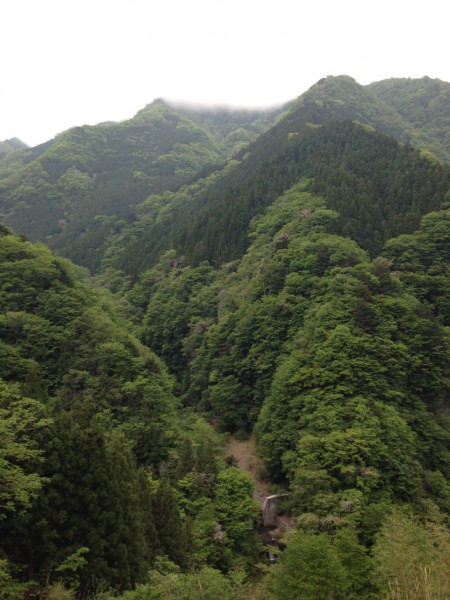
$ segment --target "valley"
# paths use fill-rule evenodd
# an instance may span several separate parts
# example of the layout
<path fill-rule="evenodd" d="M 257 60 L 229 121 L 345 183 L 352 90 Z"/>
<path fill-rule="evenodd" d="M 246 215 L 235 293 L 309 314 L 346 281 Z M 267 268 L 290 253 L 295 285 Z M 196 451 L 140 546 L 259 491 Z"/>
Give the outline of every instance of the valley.
<path fill-rule="evenodd" d="M 32 149 L 13 138 L 0 144 L 0 557 L 0 598 L 7 600 L 244 600 L 445 598 L 450 592 L 450 83 L 430 78 L 385 80 L 364 86 L 347 76 L 326 77 L 285 106 L 269 110 L 195 109 L 156 100 L 126 121 L 73 128 Z M 286 523 L 276 534 L 280 550 L 268 566 L 260 507 L 272 494 Z"/>

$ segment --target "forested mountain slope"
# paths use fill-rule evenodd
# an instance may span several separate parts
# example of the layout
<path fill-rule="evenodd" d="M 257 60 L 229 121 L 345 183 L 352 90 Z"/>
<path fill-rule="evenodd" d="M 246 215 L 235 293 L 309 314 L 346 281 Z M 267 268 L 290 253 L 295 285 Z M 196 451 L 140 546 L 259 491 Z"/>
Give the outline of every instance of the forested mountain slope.
<path fill-rule="evenodd" d="M 427 77 L 420 79 L 396 78 L 380 81 L 371 84 L 367 87 L 400 115 L 410 126 L 402 132 L 401 139 L 410 142 L 413 146 L 426 148 L 443 161 L 450 162 L 450 83 Z"/>
<path fill-rule="evenodd" d="M 135 205 L 151 194 L 177 189 L 181 184 L 191 181 L 200 173 L 222 164 L 231 154 L 253 139 L 267 127 L 272 114 L 260 112 L 245 112 L 207 111 L 202 116 L 195 111 L 175 110 L 158 99 L 129 120 L 121 123 L 107 123 L 94 126 L 76 127 L 37 147 L 10 154 L 0 163 L 0 210 L 6 223 L 32 239 L 44 242 L 59 253 L 93 270 L 97 269 L 104 251 L 103 245 L 110 232 L 119 231 L 132 218 Z"/>
<path fill-rule="evenodd" d="M 445 159 L 447 89 L 442 81 L 410 80 L 409 88 L 426 88 L 427 108 L 418 106 L 419 92 L 410 91 L 408 102 L 392 101 L 392 84 L 383 82 L 363 87 L 350 77 L 340 76 L 321 80 L 286 108 L 285 112 L 237 111 L 172 107 L 157 99 L 133 118 L 120 124 L 107 123 L 93 127 L 77 127 L 38 147 L 8 154 L 0 163 L 0 211 L 6 223 L 35 240 L 43 241 L 60 254 L 97 272 L 106 255 L 106 263 L 134 273 L 156 263 L 161 252 L 170 247 L 187 248 L 192 260 L 210 259 L 220 261 L 236 256 L 245 248 L 245 232 L 252 217 L 266 207 L 274 197 L 295 183 L 286 171 L 274 177 L 270 170 L 276 163 L 307 177 L 315 173 L 304 157 L 294 157 L 295 166 L 290 165 L 289 154 L 296 145 L 307 144 L 313 128 L 332 122 L 355 121 L 418 147 L 426 149 Z M 220 215 L 216 227 L 222 231 L 238 230 L 230 241 L 219 241 L 220 249 L 210 255 L 212 243 L 197 244 L 198 234 L 205 229 L 205 222 L 216 221 L 224 205 L 235 211 L 233 196 L 248 194 L 253 198 L 242 203 L 239 216 Z M 234 155 L 233 159 L 222 169 L 223 162 Z M 216 240 L 216 230 L 206 234 Z M 185 185 L 195 179 L 193 187 Z M 255 177 L 262 181 L 258 188 Z"/>
<path fill-rule="evenodd" d="M 27 145 L 17 138 L 11 138 L 11 139 L 0 141 L 0 159 L 1 159 L 11 152 L 18 150 L 27 148 Z"/>
<path fill-rule="evenodd" d="M 177 192 L 151 196 L 137 208 L 136 219 L 130 226 L 110 238 L 106 263 L 132 273 L 138 272 L 155 263 L 163 250 L 173 247 L 193 261 L 210 260 L 219 263 L 240 256 L 246 247 L 248 226 L 252 217 L 260 213 L 281 193 L 302 177 L 314 178 L 317 192 L 327 186 L 331 201 L 349 208 L 342 217 L 346 219 L 347 233 L 376 254 L 384 240 L 397 233 L 412 231 L 418 222 L 417 190 L 421 175 L 414 181 L 406 174 L 401 185 L 393 172 L 411 173 L 412 178 L 417 170 L 440 168 L 422 160 L 418 151 L 414 154 L 408 146 L 398 145 L 379 134 L 369 137 L 372 129 L 400 139 L 408 139 L 411 126 L 403 117 L 368 88 L 360 85 L 348 76 L 322 79 L 286 109 L 274 126 L 234 157 L 224 169 L 181 189 Z M 383 214 L 374 215 L 374 197 L 386 196 L 383 202 L 391 208 Z M 377 224 L 369 235 L 355 224 L 358 219 L 374 220 Z M 364 198 L 357 207 L 352 199 L 355 194 Z M 352 125 L 351 120 L 366 127 L 365 131 Z M 355 190 L 360 185 L 365 189 Z"/>
<path fill-rule="evenodd" d="M 205 262 L 192 267 L 171 250 L 127 293 L 131 316 L 141 329 L 140 338 L 160 352 L 177 378 L 184 402 L 212 415 L 225 430 L 255 431 L 271 479 L 280 481 L 292 491 L 288 504 L 296 519 L 298 534 L 292 537 L 279 568 L 272 571 L 266 582 L 275 598 L 293 598 L 308 582 L 309 565 L 324 555 L 335 561 L 334 574 L 342 568 L 353 583 L 331 584 L 338 598 L 383 597 L 382 589 L 421 589 L 435 595 L 448 588 L 442 579 L 450 553 L 448 519 L 450 508 L 450 403 L 449 274 L 450 214 L 445 197 L 440 198 L 442 209 L 425 215 L 414 233 L 388 239 L 377 257 L 372 257 L 353 240 L 336 232 L 341 215 L 327 206 L 327 198 L 313 192 L 307 179 L 284 192 L 251 224 L 250 245 L 244 256 L 217 269 Z M 314 569 L 324 577 L 317 585 L 317 598 L 325 588 L 327 561 Z M 429 580 L 422 580 L 423 565 L 429 565 Z M 294 587 L 291 597 L 286 590 L 286 577 Z M 339 552 L 352 552 L 353 559 L 343 558 Z M 304 559 L 304 577 L 296 565 Z M 437 554 L 425 549 L 439 548 Z"/>
<path fill-rule="evenodd" d="M 162 568 L 181 573 L 206 569 L 205 578 L 214 580 L 224 591 L 224 598 L 234 585 L 224 575 L 237 565 L 245 572 L 253 570 L 261 546 L 245 521 L 257 517 L 257 507 L 252 498 L 252 484 L 248 476 L 218 460 L 217 439 L 210 427 L 197 416 L 181 413 L 172 389 L 174 384 L 160 358 L 128 333 L 110 301 L 79 281 L 70 263 L 53 257 L 48 248 L 25 241 L 1 225 L 0 234 L 0 597 L 9 599 L 33 596 L 50 597 L 61 581 L 84 598 L 102 589 L 130 589 L 138 582 L 145 583 L 150 569 L 162 562 Z M 221 536 L 220 552 L 215 541 L 218 530 Z"/>
<path fill-rule="evenodd" d="M 53 597 L 61 584 L 83 598 L 146 600 L 331 598 L 349 600 L 409 597 L 438 598 L 449 594 L 450 569 L 450 167 L 431 155 L 437 116 L 415 107 L 425 81 L 410 85 L 409 101 L 389 100 L 394 88 L 384 81 L 365 88 L 348 77 L 330 77 L 319 82 L 279 114 L 274 125 L 257 137 L 275 115 L 196 110 L 155 102 L 127 123 L 77 128 L 40 147 L 9 153 L 1 162 L 0 197 L 11 218 L 29 216 L 47 241 L 99 272 L 116 299 L 80 280 L 76 266 L 0 226 L 0 437 L 5 440 L 0 448 L 0 598 Z M 279 504 L 293 516 L 293 529 L 281 545 L 279 563 L 267 572 L 261 541 L 251 528 L 259 519 L 249 476 L 219 457 L 219 431 L 255 435 L 268 479 L 287 497 Z M 42 206 L 60 219 L 38 221 Z M 400 140 L 417 139 L 421 149 Z"/>
<path fill-rule="evenodd" d="M 112 241 L 109 255 L 111 264 L 132 273 L 141 271 L 155 262 L 163 250 L 174 247 L 192 263 L 208 260 L 218 264 L 241 256 L 247 245 L 247 234 L 250 221 L 273 202 L 275 198 L 302 178 L 309 177 L 311 189 L 324 195 L 329 208 L 338 209 L 341 215 L 335 231 L 351 237 L 374 255 L 380 250 L 383 242 L 393 235 L 414 231 L 423 213 L 438 207 L 449 186 L 449 169 L 434 161 L 430 161 L 408 146 L 400 145 L 391 138 L 349 121 L 305 128 L 297 134 L 278 131 L 286 126 L 284 120 L 247 149 L 251 157 L 243 156 L 226 170 L 172 194 L 150 198 L 139 207 L 140 216 L 137 222 Z M 284 142 L 274 146 L 273 157 L 248 170 L 247 163 L 252 161 L 252 152 L 266 154 L 265 137 L 274 135 Z"/>

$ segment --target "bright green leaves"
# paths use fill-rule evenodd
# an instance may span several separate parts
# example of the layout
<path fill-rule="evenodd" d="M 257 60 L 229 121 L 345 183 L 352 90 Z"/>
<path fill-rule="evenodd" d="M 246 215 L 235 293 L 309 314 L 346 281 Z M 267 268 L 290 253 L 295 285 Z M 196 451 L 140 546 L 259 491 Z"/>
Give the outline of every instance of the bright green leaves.
<path fill-rule="evenodd" d="M 303 421 L 307 428 L 299 427 L 297 434 L 299 438 L 294 451 L 286 452 L 283 457 L 284 466 L 292 483 L 294 505 L 299 512 L 313 512 L 323 515 L 333 512 L 343 518 L 346 513 L 357 511 L 358 505 L 348 504 L 349 496 L 354 496 L 354 489 L 359 500 L 357 504 L 382 490 L 413 501 L 420 487 L 420 470 L 417 454 L 418 438 L 394 408 L 379 401 L 373 402 L 356 397 L 340 401 L 334 406 L 329 403 L 309 416 L 305 407 Z"/>
<path fill-rule="evenodd" d="M 417 495 L 431 493 L 431 486 L 424 492 L 424 482 L 439 476 L 425 475 L 425 471 L 435 472 L 440 455 L 440 468 L 448 472 L 449 457 L 444 440 L 432 448 L 426 444 L 434 427 L 437 438 L 446 439 L 445 429 L 437 424 L 429 409 L 440 405 L 448 394 L 448 341 L 433 315 L 418 300 L 401 289 L 398 282 L 390 274 L 390 263 L 383 258 L 372 262 L 326 271 L 311 300 L 290 350 L 280 361 L 257 424 L 257 432 L 264 458 L 273 475 L 279 477 L 283 469 L 292 483 L 299 511 L 338 512 L 341 500 L 350 489 L 359 490 L 364 495 L 383 490 L 396 497 L 413 501 Z M 444 507 L 447 503 L 447 491 L 438 485 L 433 490 L 440 489 L 438 503 Z M 316 246 L 317 259 L 328 254 Z M 310 263 L 310 270 L 318 264 Z"/>
<path fill-rule="evenodd" d="M 45 480 L 37 473 L 37 468 L 42 459 L 42 452 L 36 439 L 39 430 L 48 425 L 50 421 L 46 418 L 43 405 L 38 401 L 22 397 L 18 386 L 6 383 L 0 378 L 0 520 L 4 519 L 7 514 L 29 508 L 31 502 L 38 494 Z"/>
<path fill-rule="evenodd" d="M 439 321 L 446 325 L 450 325 L 450 284 L 448 272 L 448 266 L 450 258 L 450 210 L 430 213 L 423 218 L 419 229 L 414 235 L 404 235 L 388 241 L 384 249 L 384 254 L 393 261 L 393 266 L 402 282 L 413 294 L 436 314 Z"/>
<path fill-rule="evenodd" d="M 333 543 L 326 534 L 314 535 L 299 533 L 289 538 L 287 547 L 281 556 L 280 563 L 274 566 L 267 577 L 266 586 L 269 592 L 278 600 L 298 600 L 357 600 L 361 598 L 373 598 L 369 578 L 371 569 L 369 559 L 364 548 L 359 544 L 355 535 L 350 531 L 343 530 L 336 535 Z"/>
<path fill-rule="evenodd" d="M 423 598 L 445 598 L 449 592 L 450 570 L 450 532 L 443 524 L 429 522 L 423 525 L 398 510 L 394 510 L 387 516 L 373 549 L 376 567 L 376 580 L 382 592 L 397 598 L 409 598 L 416 600 Z"/>

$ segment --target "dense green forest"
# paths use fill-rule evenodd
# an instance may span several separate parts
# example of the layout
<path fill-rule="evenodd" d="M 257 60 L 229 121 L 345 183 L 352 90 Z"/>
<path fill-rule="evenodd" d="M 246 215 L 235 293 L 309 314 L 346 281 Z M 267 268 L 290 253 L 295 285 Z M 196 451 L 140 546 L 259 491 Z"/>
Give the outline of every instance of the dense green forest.
<path fill-rule="evenodd" d="M 245 520 L 257 517 L 257 507 L 251 496 L 252 483 L 247 475 L 219 460 L 219 440 L 210 427 L 195 414 L 181 410 L 173 392 L 173 382 L 161 361 L 126 330 L 107 300 L 98 297 L 84 284 L 77 282 L 70 265 L 52 257 L 48 249 L 22 240 L 3 227 L 0 239 L 1 265 L 1 420 L 2 444 L 0 467 L 1 597 L 12 598 L 62 580 L 84 594 L 101 590 L 102 585 L 117 591 L 145 581 L 148 571 L 159 562 L 162 570 L 183 572 L 209 566 L 208 576 L 224 579 L 229 570 L 252 570 L 260 544 Z"/>
<path fill-rule="evenodd" d="M 449 134 L 450 122 L 449 104 L 450 100 L 450 83 L 425 77 L 421 79 L 390 79 L 374 83 L 367 87 L 399 113 L 408 124 L 403 131 L 402 138 L 417 147 L 425 147 L 443 161 L 450 162 L 450 138 Z"/>
<path fill-rule="evenodd" d="M 75 128 L 34 149 L 13 140 L 0 147 L 0 206 L 6 225 L 0 227 L 0 599 L 267 600 L 445 599 L 450 593 L 450 183 L 448 160 L 448 85 L 438 80 L 389 80 L 364 87 L 344 76 L 328 77 L 278 112 L 198 110 L 156 101 L 127 122 Z M 263 529 L 256 480 L 279 495 L 278 513 L 289 517 L 287 529 Z M 228 436 L 241 440 L 254 435 L 263 466 L 256 474 L 227 453 Z"/>
<path fill-rule="evenodd" d="M 382 133 L 401 139 L 407 139 L 408 124 L 372 92 L 348 77 L 331 77 L 321 81 L 289 106 L 279 117 L 277 123 L 247 148 L 235 155 L 226 168 L 175 192 L 151 196 L 136 209 L 136 218 L 130 225 L 111 237 L 106 263 L 129 273 L 140 271 L 155 264 L 163 250 L 175 248 L 191 261 L 212 260 L 219 263 L 239 257 L 248 245 L 247 234 L 250 220 L 270 205 L 279 194 L 288 189 L 301 177 L 315 177 L 317 192 L 325 191 L 342 210 L 352 211 L 350 219 L 348 213 L 341 215 L 346 222 L 342 231 L 346 235 L 352 235 L 360 243 L 370 243 L 372 252 L 377 253 L 388 236 L 412 231 L 417 225 L 419 215 L 423 214 L 417 194 L 430 195 L 421 187 L 419 170 L 439 169 L 437 162 L 422 160 L 417 150 L 413 154 L 409 145 L 397 145 Z M 364 212 L 368 227 L 354 231 L 353 221 L 363 216 L 353 217 L 354 210 Z M 431 146 L 424 140 L 421 153 L 430 156 Z M 386 198 L 384 206 L 378 208 L 375 202 L 381 194 Z M 412 200 L 415 206 L 408 214 L 400 214 Z M 396 173 L 399 167 L 404 174 L 403 182 L 397 181 Z M 392 199 L 398 216 L 386 207 Z M 378 143 L 369 134 L 377 129 Z M 377 222 L 373 231 L 369 230 L 374 217 Z M 348 194 L 353 194 L 352 204 L 347 203 Z M 407 196 L 400 201 L 400 194 Z M 364 126 L 356 129 L 358 123 Z"/>
<path fill-rule="evenodd" d="M 22 148 L 0 158 L 0 219 L 32 240 L 45 243 L 55 252 L 97 272 L 105 261 L 126 270 L 143 269 L 155 265 L 163 251 L 174 246 L 183 251 L 185 238 L 189 247 L 198 244 L 198 231 L 209 217 L 210 203 L 227 201 L 226 194 L 241 194 L 254 186 L 255 173 L 263 171 L 275 161 L 289 162 L 288 155 L 296 144 L 309 143 L 303 138 L 307 130 L 329 122 L 356 121 L 450 162 L 448 113 L 450 84 L 427 78 L 420 80 L 389 80 L 364 87 L 348 76 L 323 78 L 308 91 L 285 107 L 267 112 L 196 109 L 182 106 L 171 107 L 161 100 L 156 100 L 126 122 L 76 127 L 35 148 L 25 148 L 16 140 L 4 141 L 5 147 Z M 245 218 L 258 214 L 280 193 L 295 183 L 295 176 L 287 177 L 286 173 L 265 175 L 266 188 L 253 189 L 253 194 L 269 194 L 264 203 L 259 199 L 247 201 Z M 245 229 L 220 253 L 224 256 L 237 255 L 247 243 Z M 192 233 L 185 228 L 194 211 L 201 213 Z M 197 248 L 194 253 L 201 261 L 209 249 Z M 392 101 L 392 95 L 406 100 Z M 296 165 L 304 171 L 311 166 Z M 235 223 L 224 223 L 231 230 Z M 137 251 L 140 258 L 133 263 Z"/>
<path fill-rule="evenodd" d="M 17 138 L 12 138 L 4 141 L 0 141 L 0 158 L 4 158 L 8 154 L 13 151 L 27 148 L 27 145 Z"/>
<path fill-rule="evenodd" d="M 233 154 L 267 128 L 274 116 L 272 112 L 248 112 L 206 111 L 198 114 L 188 109 L 174 109 L 161 100 L 156 100 L 126 122 L 76 127 L 60 134 L 54 139 L 37 147 L 8 153 L 0 163 L 0 215 L 5 223 L 34 241 L 41 241 L 60 254 L 92 270 L 98 270 L 104 251 L 105 241 L 109 235 L 119 232 L 133 218 L 135 206 L 152 194 L 175 190 L 182 184 L 189 182 L 202 173 L 218 167 Z"/>

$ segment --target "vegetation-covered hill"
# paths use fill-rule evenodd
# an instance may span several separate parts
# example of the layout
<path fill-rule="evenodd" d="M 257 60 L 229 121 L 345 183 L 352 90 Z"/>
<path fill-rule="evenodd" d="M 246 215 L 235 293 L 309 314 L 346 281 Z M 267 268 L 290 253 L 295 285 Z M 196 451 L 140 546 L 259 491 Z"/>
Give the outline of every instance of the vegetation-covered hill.
<path fill-rule="evenodd" d="M 400 115 L 408 125 L 401 135 L 401 139 L 410 142 L 413 146 L 426 148 L 443 161 L 450 162 L 450 83 L 427 77 L 420 79 L 389 79 L 374 83 L 367 87 Z"/>
<path fill-rule="evenodd" d="M 133 273 L 154 264 L 161 252 L 170 247 L 186 248 L 194 260 L 226 260 L 243 251 L 249 221 L 295 181 L 285 173 L 260 175 L 275 164 L 290 163 L 289 153 L 312 133 L 311 129 L 331 122 L 355 121 L 435 154 L 447 161 L 446 84 L 428 79 L 384 82 L 363 87 L 349 76 L 324 78 L 287 107 L 284 113 L 235 111 L 170 107 L 159 99 L 128 121 L 75 128 L 38 147 L 10 153 L 0 163 L 0 213 L 6 223 L 32 239 L 44 242 L 60 254 L 97 272 L 103 260 Z M 246 196 L 247 192 L 254 198 L 241 203 L 238 216 L 222 215 L 216 225 L 223 239 L 233 229 L 235 238 L 219 242 L 220 249 L 210 256 L 212 244 L 205 241 L 206 247 L 198 247 L 199 231 L 214 220 L 224 205 L 236 212 L 232 195 Z M 309 161 L 295 157 L 295 169 L 308 177 L 314 174 Z M 274 190 L 264 187 L 264 181 L 255 187 L 255 177 L 277 186 Z M 394 83 L 402 86 L 401 93 L 389 92 Z M 206 232 L 215 243 L 218 231 Z M 393 94 L 409 101 L 392 101 Z M 404 85 L 411 87 L 411 93 L 404 94 Z M 427 108 L 422 108 L 426 94 Z"/>
<path fill-rule="evenodd" d="M 411 126 L 403 117 L 368 88 L 360 85 L 349 77 L 342 76 L 323 79 L 290 105 L 279 117 L 276 124 L 249 146 L 236 155 L 224 168 L 175 192 L 149 196 L 137 209 L 135 218 L 130 225 L 110 237 L 105 263 L 130 273 L 139 272 L 155 263 L 163 250 L 174 247 L 192 261 L 211 260 L 218 263 L 240 256 L 246 247 L 248 226 L 251 220 L 300 177 L 314 178 L 317 191 L 326 184 L 331 201 L 347 207 L 353 215 L 343 214 L 348 233 L 372 252 L 377 252 L 385 239 L 396 233 L 412 231 L 417 225 L 417 194 L 422 169 L 440 170 L 438 166 L 424 160 L 407 146 L 396 146 L 393 140 L 383 139 L 381 132 L 403 141 L 411 138 Z M 385 195 L 385 202 L 390 208 L 385 214 L 374 215 L 374 196 Z M 356 193 L 364 198 L 357 207 L 345 200 L 355 187 L 362 186 Z M 370 234 L 364 230 L 365 225 L 355 223 L 359 219 L 377 223 Z M 394 171 L 404 172 L 402 185 L 393 175 Z M 350 126 L 351 121 L 359 123 L 365 130 Z M 370 137 L 370 131 L 375 129 L 381 134 Z M 424 147 L 431 148 L 431 142 L 424 139 Z M 406 210 L 410 215 L 395 214 Z M 386 168 L 392 168 L 392 174 L 387 173 Z M 417 188 L 414 193 L 408 184 Z M 371 142 L 362 142 L 363 137 Z"/>
<path fill-rule="evenodd" d="M 8 154 L 13 151 L 27 148 L 27 145 L 17 138 L 11 138 L 11 139 L 0 141 L 0 159 L 4 158 Z"/>
<path fill-rule="evenodd" d="M 198 114 L 194 111 L 173 110 L 161 100 L 157 100 L 138 113 L 133 119 L 120 123 L 108 123 L 95 126 L 76 127 L 37 147 L 10 154 L 0 163 L 0 211 L 6 224 L 35 240 L 44 242 L 60 254 L 94 270 L 98 269 L 104 250 L 104 243 L 107 236 L 122 229 L 133 217 L 134 207 L 151 194 L 177 189 L 181 184 L 191 181 L 201 173 L 221 164 L 234 152 L 253 139 L 268 126 L 269 113 L 212 111 Z"/>
<path fill-rule="evenodd" d="M 162 362 L 126 330 L 111 303 L 78 280 L 70 263 L 53 257 L 48 248 L 25 241 L 1 225 L 0 236 L 0 598 L 10 599 L 57 593 L 58 580 L 77 590 L 82 598 L 102 588 L 120 590 L 146 581 L 149 570 L 159 563 L 174 573 L 209 567 L 204 575 L 225 589 L 233 587 L 223 574 L 238 566 L 251 572 L 260 546 L 245 520 L 257 516 L 250 477 L 222 463 L 217 456 L 217 440 L 210 427 L 197 416 L 179 413 L 179 402 L 173 394 L 173 382 Z M 220 552 L 215 540 L 220 532 Z"/>
<path fill-rule="evenodd" d="M 133 274 L 154 263 L 163 250 L 174 247 L 192 263 L 208 260 L 218 264 L 241 256 L 248 244 L 247 234 L 251 219 L 261 213 L 282 193 L 302 178 L 309 177 L 311 189 L 324 195 L 329 208 L 338 209 L 341 214 L 335 230 L 351 237 L 374 255 L 380 250 L 383 242 L 394 234 L 411 232 L 417 227 L 421 214 L 438 207 L 450 184 L 449 169 L 424 157 L 408 146 L 399 145 L 391 138 L 349 121 L 305 128 L 298 133 L 280 133 L 278 128 L 286 127 L 284 121 L 263 136 L 249 148 L 250 158 L 243 156 L 226 169 L 175 193 L 150 198 L 139 207 L 139 219 L 112 240 L 108 257 L 111 264 Z M 279 151 L 266 161 L 259 163 L 247 173 L 252 153 L 265 152 L 265 136 L 279 136 L 284 140 Z"/>
<path fill-rule="evenodd" d="M 450 403 L 449 274 L 450 216 L 448 208 L 426 214 L 415 233 L 390 238 L 375 259 L 345 235 L 335 233 L 340 213 L 327 207 L 326 197 L 313 193 L 307 179 L 283 193 L 252 226 L 250 247 L 244 256 L 216 270 L 206 262 L 192 267 L 170 250 L 155 267 L 146 272 L 127 295 L 133 320 L 140 325 L 142 339 L 161 355 L 177 377 L 184 402 L 212 415 L 225 430 L 254 431 L 271 479 L 280 481 L 292 491 L 287 505 L 296 517 L 297 535 L 292 536 L 280 565 L 270 573 L 262 598 L 293 599 L 299 597 L 320 597 L 329 586 L 336 598 L 380 598 L 390 589 L 402 594 L 438 594 L 449 588 L 445 581 L 450 550 L 448 519 L 450 508 Z"/>
<path fill-rule="evenodd" d="M 0 226 L 0 439 L 0 598 L 70 596 L 130 600 L 240 600 L 251 597 L 260 600 L 422 598 L 443 598 L 450 594 L 450 167 L 435 157 L 444 147 L 445 86 L 431 80 L 380 82 L 364 88 L 348 77 L 331 77 L 320 81 L 279 115 L 274 125 L 260 135 L 271 115 L 171 108 L 158 100 L 128 122 L 75 129 L 41 147 L 10 153 L 1 161 L 0 198 L 8 215 L 27 215 L 55 247 L 97 270 L 115 293 L 115 300 L 78 279 L 77 267 Z M 289 495 L 280 504 L 293 518 L 293 528 L 278 547 L 279 563 L 267 570 L 261 544 L 250 525 L 259 523 L 250 480 L 230 456 L 225 463 L 218 457 L 219 437 L 200 415 L 206 416 L 220 431 L 255 435 L 270 485 Z M 55 221 L 38 220 L 39 206 L 68 212 L 54 233 L 49 229 Z M 409 92 L 397 99 L 397 86 Z"/>

